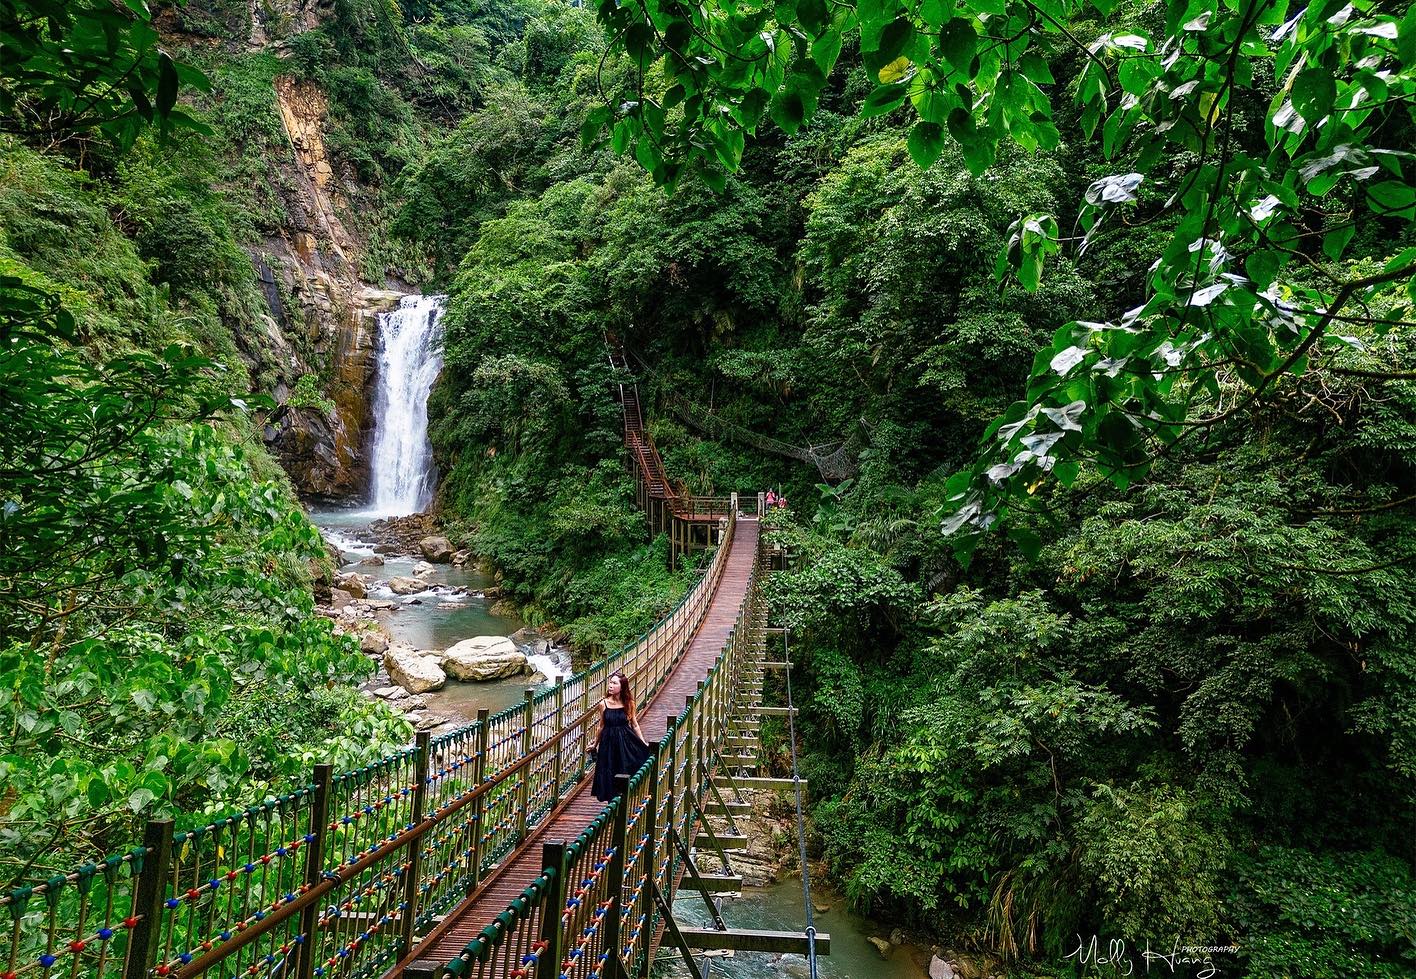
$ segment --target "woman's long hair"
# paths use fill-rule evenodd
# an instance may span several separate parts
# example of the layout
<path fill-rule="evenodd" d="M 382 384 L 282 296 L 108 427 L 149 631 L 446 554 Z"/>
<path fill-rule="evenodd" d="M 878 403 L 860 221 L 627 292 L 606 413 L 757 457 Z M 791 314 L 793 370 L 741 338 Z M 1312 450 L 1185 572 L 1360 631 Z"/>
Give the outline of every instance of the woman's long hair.
<path fill-rule="evenodd" d="M 619 697 L 626 712 L 627 723 L 633 724 L 636 719 L 636 712 L 635 701 L 631 691 L 627 676 L 621 671 L 615 671 L 610 678 L 618 677 L 621 683 Z"/>

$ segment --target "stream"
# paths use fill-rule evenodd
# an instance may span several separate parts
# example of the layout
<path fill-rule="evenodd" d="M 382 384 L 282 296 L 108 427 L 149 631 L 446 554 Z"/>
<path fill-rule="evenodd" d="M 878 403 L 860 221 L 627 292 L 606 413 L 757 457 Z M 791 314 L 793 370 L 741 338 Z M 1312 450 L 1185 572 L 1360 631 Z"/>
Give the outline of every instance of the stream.
<path fill-rule="evenodd" d="M 411 576 L 420 559 L 411 555 L 384 554 L 382 566 L 366 566 L 358 563 L 374 555 L 375 539 L 368 525 L 375 515 L 368 511 L 338 510 L 315 510 L 309 515 L 328 541 L 340 549 L 342 560 L 340 571 L 356 571 L 373 577 L 379 584 L 368 591 L 368 599 L 392 603 L 392 608 L 378 618 L 393 640 L 400 640 L 418 649 L 446 649 L 460 641 L 477 636 L 511 636 L 524 625 L 517 617 L 491 611 L 492 602 L 482 591 L 493 584 L 491 577 L 473 568 L 440 564 L 424 577 L 436 586 L 428 591 L 410 596 L 395 595 L 384 583 L 395 576 Z M 447 727 L 473 722 L 482 707 L 494 713 L 523 700 L 531 675 L 501 680 L 465 683 L 450 679 L 442 690 L 423 693 L 428 712 L 448 718 Z M 531 655 L 528 662 L 533 675 L 538 672 L 552 682 L 555 676 L 573 672 L 569 651 L 552 646 L 546 655 Z"/>
<path fill-rule="evenodd" d="M 928 953 L 908 945 L 896 947 L 886 959 L 866 940 L 869 936 L 888 937 L 889 926 L 846 910 L 840 896 L 824 894 L 813 887 L 813 902 L 829 901 L 830 911 L 813 916 L 817 931 L 831 937 L 831 955 L 818 957 L 818 976 L 822 979 L 923 979 L 927 974 L 921 960 L 928 961 Z M 730 927 L 801 932 L 805 926 L 801 880 L 791 879 L 761 888 L 744 888 L 741 897 L 723 899 L 721 916 Z M 807 979 L 809 973 L 805 956 L 790 953 L 736 952 L 709 955 L 709 976 L 724 979 L 772 979 L 776 977 Z M 679 892 L 674 904 L 675 920 L 697 927 L 711 927 L 711 919 L 700 895 L 687 887 Z M 688 979 L 690 973 L 667 939 L 656 958 L 653 979 Z M 700 972 L 705 958 L 699 954 Z"/>

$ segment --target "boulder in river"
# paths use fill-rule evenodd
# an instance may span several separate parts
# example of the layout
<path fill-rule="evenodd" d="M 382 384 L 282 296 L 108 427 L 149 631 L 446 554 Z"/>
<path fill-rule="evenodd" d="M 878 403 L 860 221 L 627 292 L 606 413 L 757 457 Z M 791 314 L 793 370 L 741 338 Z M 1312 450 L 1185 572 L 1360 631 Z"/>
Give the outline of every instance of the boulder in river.
<path fill-rule="evenodd" d="M 930 960 L 928 971 L 929 979 L 955 979 L 956 975 L 949 962 L 937 955 Z"/>
<path fill-rule="evenodd" d="M 436 563 L 447 563 L 452 560 L 455 550 L 447 537 L 434 535 L 422 538 L 419 542 L 419 548 L 426 560 Z"/>
<path fill-rule="evenodd" d="M 471 557 L 471 551 L 465 549 L 456 551 L 452 558 L 452 564 L 461 566 L 467 563 Z"/>
<path fill-rule="evenodd" d="M 889 958 L 894 948 L 889 939 L 871 936 L 866 939 L 875 948 L 882 958 Z"/>
<path fill-rule="evenodd" d="M 394 555 L 402 552 L 402 548 L 395 544 L 387 543 L 377 545 L 374 549 L 376 555 Z"/>
<path fill-rule="evenodd" d="M 420 561 L 413 567 L 413 575 L 421 578 L 430 576 L 436 573 L 436 568 L 431 564 L 425 561 Z"/>
<path fill-rule="evenodd" d="M 415 577 L 407 576 L 394 576 L 388 582 L 390 588 L 395 594 L 404 595 L 418 594 L 432 587 L 431 583 Z"/>
<path fill-rule="evenodd" d="M 366 597 L 366 588 L 362 576 L 356 573 L 350 572 L 339 575 L 336 579 L 336 587 L 350 594 L 353 598 L 362 599 Z"/>
<path fill-rule="evenodd" d="M 549 653 L 550 645 L 549 641 L 538 632 L 528 627 L 524 627 L 511 635 L 510 640 L 530 656 L 535 655 L 545 656 Z"/>
<path fill-rule="evenodd" d="M 440 689 L 446 684 L 447 676 L 435 662 L 421 656 L 414 650 L 406 646 L 392 646 L 384 653 L 384 663 L 391 680 L 412 693 L 416 694 Z"/>
<path fill-rule="evenodd" d="M 360 634 L 361 649 L 365 654 L 378 655 L 386 651 L 389 646 L 388 636 L 380 629 L 369 629 Z"/>
<path fill-rule="evenodd" d="M 385 564 L 384 558 L 380 554 L 375 554 L 358 561 L 359 566 L 380 567 Z"/>
<path fill-rule="evenodd" d="M 466 681 L 485 681 L 517 676 L 528 671 L 528 659 L 508 638 L 497 636 L 481 636 L 461 641 L 444 652 L 444 667 L 449 675 L 456 679 Z"/>

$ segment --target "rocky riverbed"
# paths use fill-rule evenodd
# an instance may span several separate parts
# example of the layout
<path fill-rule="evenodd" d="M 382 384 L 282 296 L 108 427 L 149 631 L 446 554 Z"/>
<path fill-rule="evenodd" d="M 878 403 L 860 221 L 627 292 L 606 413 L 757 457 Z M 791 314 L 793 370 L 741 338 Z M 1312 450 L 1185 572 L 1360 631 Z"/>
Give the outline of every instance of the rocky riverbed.
<path fill-rule="evenodd" d="M 357 513 L 333 511 L 313 515 L 337 556 L 338 568 L 321 611 L 334 620 L 339 631 L 359 636 L 362 650 L 377 663 L 377 674 L 361 688 L 403 713 L 418 730 L 442 731 L 471 722 L 481 707 L 495 712 L 522 700 L 525 689 L 545 683 L 558 674 L 571 673 L 569 653 L 497 606 L 495 580 L 477 567 L 469 552 L 457 549 L 426 516 L 371 521 Z"/>
<path fill-rule="evenodd" d="M 726 816 L 708 815 L 707 820 L 716 834 L 740 833 L 748 838 L 747 849 L 727 851 L 733 873 L 740 875 L 747 887 L 760 887 L 776 884 L 786 875 L 799 873 L 800 862 L 796 836 L 796 821 L 794 805 L 781 793 L 771 790 L 744 790 L 739 793 L 723 792 L 727 799 L 749 803 L 752 811 L 734 815 L 731 823 Z M 700 870 L 715 874 L 727 872 L 709 846 L 700 849 Z"/>

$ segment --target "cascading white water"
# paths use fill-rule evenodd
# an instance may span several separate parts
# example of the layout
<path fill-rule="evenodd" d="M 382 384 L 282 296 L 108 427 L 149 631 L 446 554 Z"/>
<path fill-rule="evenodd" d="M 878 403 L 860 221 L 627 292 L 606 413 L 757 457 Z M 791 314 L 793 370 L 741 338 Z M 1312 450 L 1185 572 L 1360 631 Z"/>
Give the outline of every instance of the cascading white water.
<path fill-rule="evenodd" d="M 396 310 L 379 315 L 380 350 L 374 407 L 376 427 L 371 460 L 372 481 L 371 512 L 382 517 L 421 512 L 431 500 L 435 486 L 431 448 L 428 438 L 427 400 L 443 364 L 442 321 L 445 296 L 405 296 Z"/>

